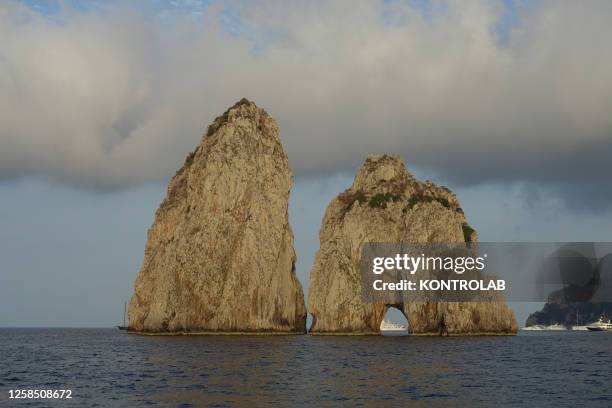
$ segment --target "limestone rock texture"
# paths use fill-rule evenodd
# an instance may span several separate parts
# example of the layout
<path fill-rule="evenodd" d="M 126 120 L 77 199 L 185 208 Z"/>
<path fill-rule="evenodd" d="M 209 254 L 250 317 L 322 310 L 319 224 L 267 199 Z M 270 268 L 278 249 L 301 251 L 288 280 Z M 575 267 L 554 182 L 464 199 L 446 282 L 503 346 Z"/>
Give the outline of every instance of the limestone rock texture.
<path fill-rule="evenodd" d="M 502 298 L 494 297 L 485 302 L 445 302 L 405 301 L 394 304 L 383 302 L 363 302 L 359 265 L 362 246 L 365 242 L 447 243 L 476 242 L 477 234 L 467 223 L 457 197 L 448 189 L 429 182 L 418 181 L 409 173 L 400 157 L 392 155 L 374 155 L 368 157 L 357 173 L 351 187 L 332 200 L 328 206 L 320 230 L 320 248 L 316 255 L 311 273 L 308 297 L 308 311 L 313 315 L 312 334 L 377 334 L 381 323 L 389 307 L 397 307 L 408 318 L 410 334 L 437 335 L 442 323 L 450 335 L 513 334 L 518 330 L 515 316 Z"/>
<path fill-rule="evenodd" d="M 292 172 L 279 137 L 279 129 L 275 120 L 252 102 L 243 99 L 229 109 L 209 126 L 200 144 L 170 181 L 165 198 L 156 212 L 154 222 L 149 230 L 143 263 L 135 283 L 135 291 L 129 306 L 129 332 L 202 334 L 213 333 L 306 333 L 306 313 L 302 287 L 295 274 L 295 254 L 293 244 L 293 233 L 288 221 L 288 201 L 292 180 Z"/>

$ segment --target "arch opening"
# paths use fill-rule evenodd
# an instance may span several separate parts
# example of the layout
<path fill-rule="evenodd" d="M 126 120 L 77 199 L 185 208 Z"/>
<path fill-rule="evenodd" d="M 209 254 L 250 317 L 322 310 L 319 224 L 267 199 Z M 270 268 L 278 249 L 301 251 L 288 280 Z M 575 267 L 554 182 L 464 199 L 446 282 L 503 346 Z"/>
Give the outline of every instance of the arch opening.
<path fill-rule="evenodd" d="M 402 309 L 403 309 L 402 305 L 388 305 L 384 316 L 380 324 L 380 334 L 383 336 L 407 336 L 409 333 L 409 322 Z"/>

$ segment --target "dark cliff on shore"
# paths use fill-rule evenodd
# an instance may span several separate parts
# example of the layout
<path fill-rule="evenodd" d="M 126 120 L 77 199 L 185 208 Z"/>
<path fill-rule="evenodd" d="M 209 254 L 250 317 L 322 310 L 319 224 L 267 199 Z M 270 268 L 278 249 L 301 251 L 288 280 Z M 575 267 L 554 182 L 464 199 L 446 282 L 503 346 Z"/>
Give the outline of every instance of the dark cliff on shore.
<path fill-rule="evenodd" d="M 579 325 L 585 325 L 596 321 L 601 317 L 608 318 L 612 318 L 612 302 L 580 302 L 567 304 L 559 303 L 546 303 L 542 310 L 531 314 L 527 319 L 525 325 L 526 327 L 538 325 L 550 325 L 559 324 L 568 327 Z"/>

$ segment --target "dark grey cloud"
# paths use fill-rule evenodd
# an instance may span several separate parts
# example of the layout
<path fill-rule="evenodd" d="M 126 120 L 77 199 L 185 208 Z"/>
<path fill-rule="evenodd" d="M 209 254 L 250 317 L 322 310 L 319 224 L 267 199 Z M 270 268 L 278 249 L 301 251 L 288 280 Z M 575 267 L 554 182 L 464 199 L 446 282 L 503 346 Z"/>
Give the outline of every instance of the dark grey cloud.
<path fill-rule="evenodd" d="M 437 2 L 426 13 L 407 2 L 236 3 L 226 7 L 213 3 L 201 18 L 173 13 L 141 13 L 122 5 L 87 11 L 66 10 L 61 19 L 48 19 L 16 3 L 1 3 L 0 13 L 0 178 L 42 176 L 92 188 L 115 188 L 168 179 L 199 140 L 207 123 L 242 96 L 255 100 L 278 119 L 284 143 L 297 176 L 329 174 L 354 169 L 369 153 L 394 152 L 402 154 L 408 163 L 459 186 L 521 182 L 554 190 L 572 208 L 603 209 L 612 201 L 612 189 L 606 176 L 612 169 L 612 115 L 608 114 L 612 105 L 612 2 L 593 1 L 587 6 L 577 2 L 544 0 L 519 11 L 514 24 L 503 27 L 505 41 L 500 41 L 500 23 L 505 16 L 503 1 Z"/>

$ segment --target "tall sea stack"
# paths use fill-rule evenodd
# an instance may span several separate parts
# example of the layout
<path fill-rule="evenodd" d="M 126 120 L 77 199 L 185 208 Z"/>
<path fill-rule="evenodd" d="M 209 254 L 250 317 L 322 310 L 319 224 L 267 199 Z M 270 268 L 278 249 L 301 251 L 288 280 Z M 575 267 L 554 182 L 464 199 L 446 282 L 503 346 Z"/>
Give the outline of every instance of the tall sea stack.
<path fill-rule="evenodd" d="M 477 233 L 468 225 L 456 196 L 447 189 L 428 182 L 420 182 L 410 174 L 398 155 L 369 156 L 358 172 L 351 187 L 334 199 L 327 208 L 320 230 L 320 246 L 311 272 L 308 299 L 308 311 L 313 315 L 312 334 L 376 334 L 388 308 L 394 306 L 401 310 L 408 319 L 410 334 L 438 334 L 442 324 L 449 334 L 513 334 L 518 327 L 513 313 L 500 296 L 491 302 L 419 302 L 405 301 L 391 305 L 384 302 L 365 302 L 362 293 L 362 282 L 359 265 L 363 243 L 370 242 L 399 243 L 455 243 L 477 240 Z"/>
<path fill-rule="evenodd" d="M 199 146 L 192 152 L 170 182 L 166 196 L 156 213 L 154 222 L 149 231 L 143 263 L 135 284 L 135 293 L 129 305 L 129 330 L 133 332 L 158 333 L 304 333 L 306 316 L 302 287 L 295 274 L 295 256 L 292 231 L 288 222 L 288 201 L 292 180 L 292 173 L 279 138 L 279 129 L 274 119 L 250 101 L 243 99 L 229 109 L 209 126 Z"/>

